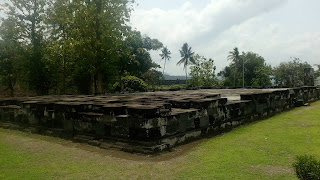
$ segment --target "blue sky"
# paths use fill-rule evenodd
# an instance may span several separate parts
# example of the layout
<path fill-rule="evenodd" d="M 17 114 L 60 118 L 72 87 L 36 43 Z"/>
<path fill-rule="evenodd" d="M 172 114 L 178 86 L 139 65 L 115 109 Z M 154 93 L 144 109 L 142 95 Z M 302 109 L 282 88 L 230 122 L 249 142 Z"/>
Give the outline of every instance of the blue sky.
<path fill-rule="evenodd" d="M 131 25 L 143 33 L 153 38 L 157 38 L 167 46 L 172 51 L 172 57 L 166 68 L 166 72 L 173 75 L 184 75 L 183 67 L 177 67 L 176 64 L 180 57 L 179 50 L 183 43 L 187 42 L 192 47 L 195 52 L 208 58 L 214 58 L 218 71 L 230 63 L 227 60 L 228 53 L 236 46 L 242 51 L 252 51 L 259 54 L 265 58 L 268 64 L 275 66 L 284 61 L 289 61 L 291 57 L 297 57 L 313 65 L 320 62 L 320 22 L 319 24 L 320 13 L 319 9 L 320 5 L 320 0 L 188 0 L 136 0 L 138 5 L 132 14 L 131 21 Z M 151 52 L 154 61 L 161 65 L 159 52 Z"/>

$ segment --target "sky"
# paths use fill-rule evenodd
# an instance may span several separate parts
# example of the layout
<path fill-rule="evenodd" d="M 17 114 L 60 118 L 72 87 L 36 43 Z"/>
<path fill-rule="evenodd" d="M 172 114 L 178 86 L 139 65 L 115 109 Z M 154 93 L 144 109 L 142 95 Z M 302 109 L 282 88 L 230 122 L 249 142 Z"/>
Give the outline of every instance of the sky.
<path fill-rule="evenodd" d="M 229 53 L 234 47 L 238 47 L 240 52 L 254 52 L 265 58 L 267 64 L 277 66 L 281 62 L 291 61 L 290 57 L 296 57 L 312 65 L 316 64 L 320 64 L 320 0 L 136 0 L 136 4 L 131 15 L 131 26 L 142 33 L 159 40 L 172 52 L 170 61 L 167 63 L 165 72 L 172 75 L 184 75 L 183 66 L 177 66 L 176 63 L 181 59 L 179 51 L 184 43 L 188 43 L 192 48 L 195 53 L 214 59 L 218 72 L 231 62 L 226 59 Z M 159 55 L 162 51 L 152 51 L 151 55 L 154 61 L 163 67 L 163 63 Z"/>

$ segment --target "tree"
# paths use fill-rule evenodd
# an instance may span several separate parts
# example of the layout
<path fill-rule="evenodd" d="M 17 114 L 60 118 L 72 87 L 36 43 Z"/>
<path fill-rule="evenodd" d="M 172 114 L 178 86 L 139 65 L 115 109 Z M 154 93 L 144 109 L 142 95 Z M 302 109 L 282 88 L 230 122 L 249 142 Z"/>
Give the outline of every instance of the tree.
<path fill-rule="evenodd" d="M 270 76 L 272 73 L 272 67 L 270 65 L 266 65 L 264 66 L 260 66 L 254 70 L 255 76 L 252 80 L 251 85 L 254 86 L 261 86 L 265 87 L 267 86 L 271 86 L 272 84 L 270 80 Z"/>
<path fill-rule="evenodd" d="M 118 51 L 118 59 L 114 61 L 114 66 L 117 71 L 119 81 L 122 91 L 124 86 L 120 80 L 125 74 L 129 74 L 143 79 L 143 75 L 151 69 L 160 67 L 152 61 L 149 51 L 152 50 L 157 50 L 164 46 L 160 41 L 156 39 L 152 39 L 145 35 L 143 37 L 139 31 L 130 31 Z"/>
<path fill-rule="evenodd" d="M 170 53 L 171 55 L 170 49 L 169 51 L 167 47 L 162 47 L 164 48 L 160 51 L 162 52 L 160 55 L 162 61 L 164 58 L 164 62 L 163 73 L 161 74 L 165 75 L 164 74 L 166 63 L 166 61 L 171 59 Z"/>
<path fill-rule="evenodd" d="M 189 85 L 195 87 L 211 87 L 216 85 L 217 84 L 217 80 L 215 76 L 216 65 L 215 67 L 214 64 L 214 60 L 210 59 L 208 60 L 204 57 L 197 54 L 197 55 L 194 56 L 194 58 L 196 62 L 192 67 L 191 65 L 191 73 L 190 71 L 191 78 L 189 82 Z"/>
<path fill-rule="evenodd" d="M 129 0 L 56 0 L 52 1 L 44 0 L 7 0 L 11 3 L 6 4 L 5 8 L 8 18 L 14 19 L 14 31 L 17 35 L 17 44 L 24 50 L 17 54 L 25 57 L 27 64 L 22 68 L 26 70 L 28 86 L 37 91 L 38 94 L 46 94 L 51 93 L 58 94 L 73 93 L 76 86 L 78 92 L 87 94 L 90 93 L 101 93 L 108 88 L 111 89 L 113 84 L 125 74 L 140 77 L 151 68 L 160 67 L 152 61 L 149 50 L 157 50 L 163 47 L 162 43 L 156 39 L 143 35 L 138 31 L 133 31 L 128 24 L 133 1 Z M 6 58 L 2 67 L 13 69 L 15 65 Z M 3 42 L 0 48 L 5 49 L 12 54 L 6 46 L 8 42 Z M 4 52 L 3 57 L 7 56 Z M 5 77 L 3 73 L 2 80 Z"/>
<path fill-rule="evenodd" d="M 179 65 L 183 64 L 184 66 L 184 67 L 186 74 L 186 85 L 187 83 L 187 74 L 188 76 L 187 70 L 188 66 L 190 63 L 194 64 L 196 63 L 193 57 L 194 56 L 194 52 L 193 52 L 191 47 L 186 43 L 184 43 L 180 51 L 180 52 L 182 59 L 179 61 L 178 61 L 177 65 Z"/>
<path fill-rule="evenodd" d="M 244 53 L 244 51 L 240 57 L 244 62 L 247 65 L 243 68 L 243 64 L 242 66 L 239 60 L 237 64 L 236 63 L 232 63 L 217 75 L 224 77 L 224 86 L 228 86 L 233 79 L 236 86 L 246 85 L 247 86 L 262 86 L 271 85 L 271 82 L 270 77 L 272 73 L 271 74 L 270 67 L 265 62 L 264 58 L 257 54 L 252 52 L 250 52 Z M 242 79 L 238 79 L 233 77 L 241 77 L 240 73 L 238 73 L 242 67 L 246 76 Z M 232 69 L 238 69 L 238 71 L 232 71 Z"/>
<path fill-rule="evenodd" d="M 237 47 L 236 47 L 232 50 L 234 51 L 230 51 L 228 56 L 228 60 L 230 60 L 235 64 L 239 63 L 239 59 L 240 55 L 239 57 L 239 52 Z"/>
<path fill-rule="evenodd" d="M 270 80 L 271 72 L 272 71 L 264 71 L 268 74 L 265 74 L 265 76 L 261 76 L 261 70 L 265 70 L 267 66 L 263 57 L 256 53 L 250 52 L 246 52 L 248 53 L 243 53 L 242 56 L 244 58 L 244 62 L 246 65 L 244 70 L 246 75 L 244 79 L 244 81 L 245 85 L 249 86 L 253 86 L 253 80 L 255 80 L 255 82 L 259 82 L 261 83 L 256 83 L 255 86 L 263 86 L 266 84 L 271 84 L 271 78 Z M 264 77 L 265 82 L 259 79 L 259 75 L 260 77 Z"/>
<path fill-rule="evenodd" d="M 315 78 L 315 85 L 318 85 L 319 87 L 320 83 L 320 79 L 319 81 L 320 73 L 320 64 L 315 64 L 316 67 L 317 65 L 317 71 L 316 69 L 314 76 L 315 76 L 314 80 Z"/>
<path fill-rule="evenodd" d="M 281 64 L 273 69 L 274 73 L 274 77 L 276 85 L 281 86 L 302 86 L 304 83 L 304 69 L 307 68 L 311 68 L 311 65 L 306 62 L 303 62 L 298 58 L 293 57 L 291 61 L 287 62 L 279 63 Z"/>
<path fill-rule="evenodd" d="M 149 70 L 143 74 L 142 79 L 149 85 L 150 85 L 153 90 L 155 90 L 157 85 L 160 85 L 160 83 L 163 78 L 163 74 L 159 71 L 158 71 L 154 68 Z"/>
<path fill-rule="evenodd" d="M 236 47 L 232 50 L 234 51 L 230 51 L 228 56 L 228 60 L 230 60 L 233 62 L 231 63 L 235 65 L 233 69 L 234 72 L 233 73 L 234 77 L 233 82 L 233 86 L 235 86 L 236 79 L 236 75 L 238 71 L 237 72 L 236 66 L 239 65 L 240 62 L 239 61 L 240 55 L 239 57 L 239 52 L 237 47 Z"/>
<path fill-rule="evenodd" d="M 235 86 L 235 83 L 232 81 L 235 79 L 233 73 L 235 72 L 233 71 L 232 70 L 230 66 L 226 66 L 226 67 L 216 75 L 220 76 L 222 78 L 221 85 L 222 86 L 226 86 L 230 87 L 231 86 Z"/>
<path fill-rule="evenodd" d="M 314 76 L 315 74 L 315 79 L 318 79 L 316 78 L 320 77 L 320 64 L 315 64 L 316 67 L 317 65 L 317 71 L 316 69 Z"/>
<path fill-rule="evenodd" d="M 75 75 L 75 81 L 80 83 L 78 88 L 88 87 L 88 93 L 102 93 L 105 82 L 112 82 L 112 78 L 108 76 L 114 70 L 111 69 L 113 62 L 118 60 L 118 52 L 122 45 L 124 40 L 129 33 L 130 29 L 128 25 L 131 8 L 130 7 L 131 1 L 127 0 L 81 0 L 77 1 L 61 0 L 57 0 L 52 5 L 51 19 L 50 24 L 53 26 L 52 31 L 58 39 L 62 41 L 60 44 L 64 44 L 64 46 L 73 49 L 74 55 L 70 58 L 74 59 Z M 57 46 L 57 48 L 61 48 L 63 46 Z M 58 49 L 56 52 L 62 51 Z"/>
<path fill-rule="evenodd" d="M 33 89 L 35 89 L 38 94 L 47 94 L 50 86 L 49 74 L 46 67 L 46 63 L 43 57 L 45 45 L 44 37 L 45 25 L 45 7 L 47 4 L 47 0 L 30 0 L 32 1 L 24 0 L 10 0 L 10 5 L 8 2 L 6 5 L 8 11 L 8 17 L 16 20 L 16 27 L 18 30 L 19 42 L 28 45 L 29 52 L 27 56 L 28 58 L 28 80 L 29 86 Z"/>
<path fill-rule="evenodd" d="M 0 27 L 0 39 L 1 37 L 0 44 L 0 74 L 1 84 L 5 85 L 10 91 L 10 95 L 14 97 L 14 88 L 18 81 L 22 80 L 24 75 L 24 71 L 23 70 L 25 58 L 23 55 L 24 50 L 21 43 L 19 41 L 19 36 L 18 29 L 16 26 L 17 22 L 15 18 L 9 17 L 6 19 L 2 19 L 2 23 Z"/>
<path fill-rule="evenodd" d="M 48 15 L 46 21 L 48 25 L 48 32 L 50 32 L 46 49 L 45 57 L 48 63 L 50 74 L 52 75 L 51 86 L 51 91 L 56 94 L 63 94 L 70 93 L 74 92 L 74 75 L 76 71 L 75 66 L 76 68 L 75 60 L 80 57 L 76 54 L 78 54 L 75 49 L 75 45 L 76 41 L 74 41 L 73 35 L 76 28 L 75 21 L 75 14 L 70 12 L 76 11 L 71 1 L 67 0 L 57 0 L 49 2 L 47 12 Z"/>

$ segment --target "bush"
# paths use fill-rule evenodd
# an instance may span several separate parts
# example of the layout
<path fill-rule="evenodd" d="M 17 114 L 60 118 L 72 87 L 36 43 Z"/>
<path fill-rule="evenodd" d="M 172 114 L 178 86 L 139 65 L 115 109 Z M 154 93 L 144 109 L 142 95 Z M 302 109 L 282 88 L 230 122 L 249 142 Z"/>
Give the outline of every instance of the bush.
<path fill-rule="evenodd" d="M 145 92 L 147 89 L 147 84 L 141 79 L 137 77 L 133 76 L 126 76 L 122 78 L 121 79 L 123 84 L 124 90 L 125 91 L 136 91 Z M 121 91 L 120 83 L 118 82 L 116 83 L 115 83 L 113 87 L 114 91 Z"/>
<path fill-rule="evenodd" d="M 298 156 L 297 159 L 297 163 L 296 161 L 293 165 L 294 167 L 298 178 L 302 180 L 320 180 L 320 162 L 315 159 L 315 157 L 311 156 L 303 155 L 305 156 Z"/>

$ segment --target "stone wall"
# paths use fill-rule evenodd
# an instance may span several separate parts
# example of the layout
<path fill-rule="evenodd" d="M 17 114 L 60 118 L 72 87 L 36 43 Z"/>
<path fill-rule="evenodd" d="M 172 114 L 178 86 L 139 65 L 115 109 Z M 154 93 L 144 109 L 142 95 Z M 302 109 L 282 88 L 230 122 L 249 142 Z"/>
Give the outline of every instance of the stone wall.
<path fill-rule="evenodd" d="M 0 125 L 4 128 L 12 128 L 30 132 L 65 138 L 69 138 L 103 148 L 114 148 L 130 152 L 153 153 L 169 149 L 179 144 L 207 135 L 213 135 L 230 130 L 235 127 L 274 115 L 283 111 L 315 101 L 320 99 L 320 89 L 312 86 L 284 89 L 236 90 L 192 90 L 169 92 L 140 93 L 103 96 L 49 96 L 0 99 Z"/>

